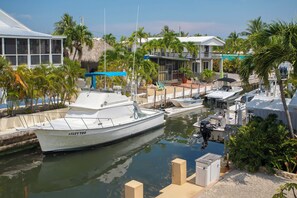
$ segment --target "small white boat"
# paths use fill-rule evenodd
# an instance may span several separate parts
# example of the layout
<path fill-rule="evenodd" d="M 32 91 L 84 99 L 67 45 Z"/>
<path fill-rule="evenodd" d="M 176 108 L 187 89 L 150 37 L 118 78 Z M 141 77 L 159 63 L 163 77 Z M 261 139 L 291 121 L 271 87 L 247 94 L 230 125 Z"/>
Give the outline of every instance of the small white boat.
<path fill-rule="evenodd" d="M 130 101 L 126 96 L 119 93 L 105 91 L 87 90 L 83 90 L 79 95 L 75 103 L 70 105 L 65 117 L 54 120 L 30 128 L 35 131 L 41 147 L 42 152 L 75 150 L 96 145 L 114 142 L 114 141 L 136 135 L 147 130 L 164 124 L 164 112 L 159 110 L 143 109 L 139 108 L 136 102 Z M 91 75 L 101 75 L 97 73 L 109 73 L 107 72 L 96 72 Z"/>
<path fill-rule="evenodd" d="M 213 91 L 205 96 L 208 99 L 206 100 L 210 100 L 225 101 L 235 99 L 239 96 L 240 92 L 242 92 L 243 89 L 241 87 L 237 87 L 228 85 L 223 85 L 222 87 L 215 91 Z M 229 83 L 235 82 L 235 79 L 225 77 L 217 80 L 218 81 L 222 81 L 226 83 L 228 82 Z"/>
<path fill-rule="evenodd" d="M 186 108 L 190 107 L 201 106 L 203 102 L 203 99 L 197 94 L 196 94 L 191 98 L 182 98 L 170 99 L 170 101 L 175 105 L 173 106 Z"/>

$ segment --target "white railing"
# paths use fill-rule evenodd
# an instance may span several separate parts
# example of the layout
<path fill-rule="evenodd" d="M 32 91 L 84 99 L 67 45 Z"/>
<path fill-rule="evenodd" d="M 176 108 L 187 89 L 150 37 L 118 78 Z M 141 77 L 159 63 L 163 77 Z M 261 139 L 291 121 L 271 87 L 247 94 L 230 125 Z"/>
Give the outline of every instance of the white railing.
<path fill-rule="evenodd" d="M 97 120 L 98 122 L 97 126 L 101 126 L 101 128 L 103 128 L 103 124 L 104 122 L 106 126 L 107 125 L 115 126 L 114 122 L 113 122 L 112 118 L 93 118 L 73 117 L 63 117 L 59 119 L 62 120 L 64 120 L 65 124 L 64 126 L 66 126 L 71 130 L 75 130 L 76 127 L 72 126 L 71 127 L 71 122 L 70 120 L 74 121 L 76 124 L 80 122 L 81 122 L 85 129 L 90 129 L 88 126 L 88 121 L 93 120 L 94 120 L 93 125 Z M 50 127 L 54 130 L 56 129 L 53 124 L 51 119 L 48 116 L 44 115 L 25 115 L 31 117 L 32 117 L 31 123 L 32 122 L 33 122 L 33 126 L 43 126 L 47 123 L 49 123 Z M 25 116 L 20 115 L 18 116 L 19 118 L 21 123 L 24 128 L 30 128 L 30 127 L 27 120 L 26 120 Z"/>

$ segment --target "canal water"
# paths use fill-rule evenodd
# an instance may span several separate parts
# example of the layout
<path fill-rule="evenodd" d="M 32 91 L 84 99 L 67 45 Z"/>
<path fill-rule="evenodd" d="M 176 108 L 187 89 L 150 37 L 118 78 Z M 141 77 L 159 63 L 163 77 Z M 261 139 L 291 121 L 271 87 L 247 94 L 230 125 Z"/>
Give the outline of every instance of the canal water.
<path fill-rule="evenodd" d="M 121 198 L 124 194 L 124 184 L 132 179 L 140 181 L 144 184 L 144 197 L 154 197 L 158 195 L 160 190 L 171 183 L 171 161 L 177 157 L 187 160 L 187 168 L 188 176 L 195 172 L 195 159 L 209 152 L 222 155 L 224 147 L 221 143 L 209 142 L 207 149 L 201 150 L 201 144 L 196 143 L 192 145 L 188 144 L 188 139 L 192 134 L 194 130 L 193 124 L 197 119 L 197 114 L 200 117 L 205 117 L 207 113 L 204 108 L 195 112 L 167 119 L 165 126 L 161 128 L 152 130 L 142 135 L 111 145 L 77 152 L 52 154 L 44 156 L 38 149 L 29 151 L 11 156 L 0 158 L 0 197 L 3 198 L 64 198 L 68 197 L 75 198 Z"/>

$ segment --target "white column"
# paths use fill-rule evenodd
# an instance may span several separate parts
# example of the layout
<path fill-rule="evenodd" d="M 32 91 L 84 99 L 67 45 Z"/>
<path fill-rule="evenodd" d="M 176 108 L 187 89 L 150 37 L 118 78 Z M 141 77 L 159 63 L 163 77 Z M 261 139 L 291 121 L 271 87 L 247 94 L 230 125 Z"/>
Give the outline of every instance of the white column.
<path fill-rule="evenodd" d="M 2 56 L 4 56 L 4 49 L 5 51 L 4 44 L 4 38 L 0 38 L 2 39 L 2 47 L 1 45 L 2 51 Z"/>
<path fill-rule="evenodd" d="M 213 59 L 211 59 L 210 64 L 210 70 L 213 70 Z"/>
<path fill-rule="evenodd" d="M 220 63 L 220 77 L 223 78 L 224 77 L 223 70 L 223 59 L 221 56 Z"/>
<path fill-rule="evenodd" d="M 27 43 L 28 49 L 28 54 L 27 52 L 28 56 L 27 61 L 27 65 L 30 70 L 31 66 L 31 61 L 30 48 L 30 39 L 27 39 L 28 45 Z"/>
<path fill-rule="evenodd" d="M 49 39 L 49 63 L 52 64 L 53 63 L 52 60 L 52 39 Z"/>
<path fill-rule="evenodd" d="M 64 51 L 63 46 L 63 39 L 61 39 L 61 64 L 63 64 L 63 55 Z"/>

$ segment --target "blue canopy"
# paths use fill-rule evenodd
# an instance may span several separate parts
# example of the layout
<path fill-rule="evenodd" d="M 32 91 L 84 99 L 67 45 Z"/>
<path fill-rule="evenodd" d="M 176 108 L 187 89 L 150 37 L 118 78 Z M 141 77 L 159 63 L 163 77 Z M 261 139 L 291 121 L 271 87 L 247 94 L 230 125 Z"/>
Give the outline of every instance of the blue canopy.
<path fill-rule="evenodd" d="M 90 77 L 92 78 L 92 82 L 91 87 L 92 88 L 96 89 L 96 76 L 105 76 L 110 77 L 123 76 L 127 76 L 127 73 L 125 72 L 93 72 L 91 73 L 87 73 L 86 72 L 85 77 Z"/>
<path fill-rule="evenodd" d="M 128 74 L 125 72 L 94 72 L 90 73 L 86 73 L 85 76 L 85 77 L 100 76 L 114 77 L 117 76 L 125 76 Z"/>

